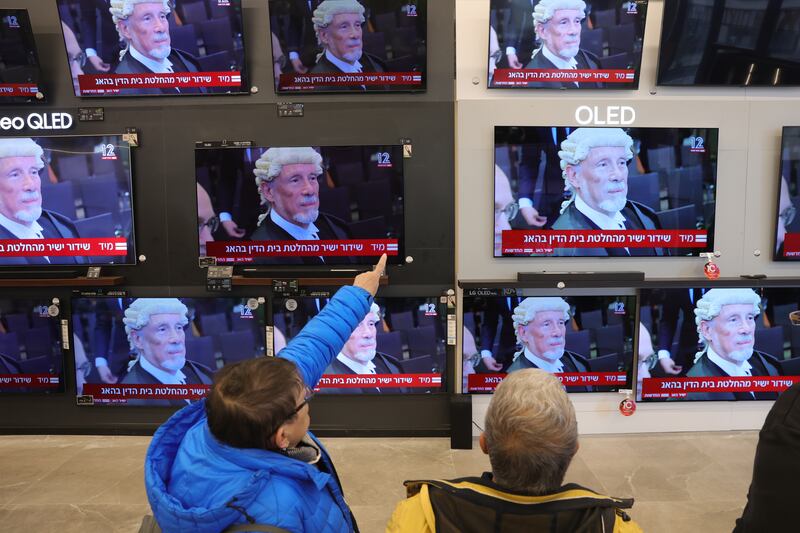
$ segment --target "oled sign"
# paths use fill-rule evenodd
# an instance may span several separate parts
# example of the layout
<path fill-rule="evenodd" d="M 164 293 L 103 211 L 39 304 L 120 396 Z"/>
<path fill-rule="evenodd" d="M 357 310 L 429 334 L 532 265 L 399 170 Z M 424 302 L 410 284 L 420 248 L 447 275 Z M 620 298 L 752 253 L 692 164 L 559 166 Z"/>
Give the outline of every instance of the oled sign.
<path fill-rule="evenodd" d="M 601 110 L 600 106 L 588 106 L 584 105 L 577 108 L 575 112 L 575 119 L 577 123 L 583 126 L 591 125 L 600 126 L 613 126 L 629 125 L 633 124 L 636 118 L 636 114 L 635 109 L 629 106 L 607 106 L 605 110 Z"/>

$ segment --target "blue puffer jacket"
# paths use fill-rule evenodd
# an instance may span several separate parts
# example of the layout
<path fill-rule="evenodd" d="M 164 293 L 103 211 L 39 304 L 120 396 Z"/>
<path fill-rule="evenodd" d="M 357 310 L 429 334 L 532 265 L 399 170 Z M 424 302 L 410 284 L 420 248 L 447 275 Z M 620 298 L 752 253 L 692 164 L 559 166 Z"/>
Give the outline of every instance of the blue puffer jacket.
<path fill-rule="evenodd" d="M 164 532 L 187 532 L 208 533 L 221 531 L 233 523 L 246 523 L 243 510 L 258 523 L 278 526 L 293 532 L 325 533 L 354 531 L 352 516 L 344 499 L 339 481 L 327 452 L 309 432 L 321 450 L 327 473 L 317 467 L 275 452 L 259 449 L 239 449 L 222 444 L 213 437 L 207 424 L 203 400 L 177 411 L 155 434 L 147 453 L 145 465 L 145 482 L 148 498 L 155 517 Z M 365 290 L 354 287 L 341 288 L 325 307 L 279 355 L 295 363 L 306 384 L 315 385 L 328 365 L 369 310 L 372 299 Z"/>

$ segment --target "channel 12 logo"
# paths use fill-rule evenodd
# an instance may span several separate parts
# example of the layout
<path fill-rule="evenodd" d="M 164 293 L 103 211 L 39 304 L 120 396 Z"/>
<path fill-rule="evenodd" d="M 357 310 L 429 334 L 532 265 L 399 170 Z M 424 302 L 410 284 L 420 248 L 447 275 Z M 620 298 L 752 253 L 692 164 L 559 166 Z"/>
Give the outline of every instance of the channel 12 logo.
<path fill-rule="evenodd" d="M 625 303 L 623 302 L 614 302 L 613 305 L 613 313 L 617 315 L 623 315 L 626 313 L 625 308 Z"/>

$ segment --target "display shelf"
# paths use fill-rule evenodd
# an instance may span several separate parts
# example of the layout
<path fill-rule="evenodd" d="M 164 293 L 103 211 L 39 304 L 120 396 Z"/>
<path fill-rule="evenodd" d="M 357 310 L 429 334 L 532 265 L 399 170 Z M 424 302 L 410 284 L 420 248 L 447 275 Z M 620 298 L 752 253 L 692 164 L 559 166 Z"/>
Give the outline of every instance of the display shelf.
<path fill-rule="evenodd" d="M 78 286 L 83 287 L 90 286 L 114 286 L 121 285 L 124 281 L 124 276 L 106 276 L 95 278 L 89 278 L 82 276 L 74 278 L 31 278 L 8 278 L 4 279 L 0 278 L 0 287 L 45 287 Z"/>

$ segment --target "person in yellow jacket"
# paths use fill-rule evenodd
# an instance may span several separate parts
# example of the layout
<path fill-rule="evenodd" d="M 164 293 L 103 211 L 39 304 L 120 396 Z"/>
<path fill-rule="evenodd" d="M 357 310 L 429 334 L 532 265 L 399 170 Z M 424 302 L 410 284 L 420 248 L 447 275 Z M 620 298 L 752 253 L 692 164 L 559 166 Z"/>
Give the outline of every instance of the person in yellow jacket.
<path fill-rule="evenodd" d="M 486 429 L 479 439 L 482 452 L 489 455 L 492 471 L 481 476 L 446 481 L 442 480 L 406 481 L 408 499 L 399 503 L 386 529 L 387 533 L 481 533 L 489 531 L 499 533 L 601 533 L 641 533 L 641 529 L 625 512 L 633 506 L 633 500 L 608 497 L 574 484 L 562 485 L 566 471 L 578 448 L 577 423 L 574 409 L 560 381 L 552 375 L 540 369 L 524 369 L 508 375 L 495 392 L 486 414 Z"/>

